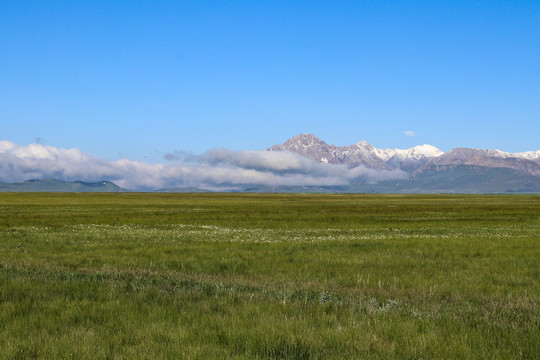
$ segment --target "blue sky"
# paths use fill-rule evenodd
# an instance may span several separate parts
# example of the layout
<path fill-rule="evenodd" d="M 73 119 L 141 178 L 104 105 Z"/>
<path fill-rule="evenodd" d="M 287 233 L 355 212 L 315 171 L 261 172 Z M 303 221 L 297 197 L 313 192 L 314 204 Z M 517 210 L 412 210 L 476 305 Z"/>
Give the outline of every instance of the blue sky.
<path fill-rule="evenodd" d="M 38 142 L 60 148 L 76 148 L 95 157 L 110 160 L 125 158 L 153 163 L 165 162 L 164 155 L 178 150 L 199 154 L 216 147 L 234 150 L 263 149 L 300 133 L 313 133 L 330 144 L 347 145 L 365 140 L 377 147 L 407 148 L 427 142 L 446 151 L 456 147 L 495 148 L 510 152 L 540 150 L 540 1 L 307 1 L 27 1 L 0 1 L 0 139 L 23 145 Z"/>

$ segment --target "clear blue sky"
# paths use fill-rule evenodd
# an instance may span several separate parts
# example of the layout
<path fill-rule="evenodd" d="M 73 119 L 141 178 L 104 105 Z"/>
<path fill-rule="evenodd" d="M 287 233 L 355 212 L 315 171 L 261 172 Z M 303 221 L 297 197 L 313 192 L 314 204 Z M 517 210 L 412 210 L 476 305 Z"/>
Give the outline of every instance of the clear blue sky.
<path fill-rule="evenodd" d="M 163 154 L 177 150 L 199 153 L 218 146 L 234 150 L 263 149 L 302 132 L 314 133 L 330 144 L 348 145 L 364 139 L 377 147 L 407 148 L 426 142 L 447 151 L 454 147 L 496 148 L 511 152 L 540 150 L 540 1 L 150 1 L 41 1 L 5 0 L 0 2 L 0 139 L 24 145 L 37 141 L 57 147 L 76 148 L 107 160 L 122 158 L 152 162 L 164 162 Z"/>

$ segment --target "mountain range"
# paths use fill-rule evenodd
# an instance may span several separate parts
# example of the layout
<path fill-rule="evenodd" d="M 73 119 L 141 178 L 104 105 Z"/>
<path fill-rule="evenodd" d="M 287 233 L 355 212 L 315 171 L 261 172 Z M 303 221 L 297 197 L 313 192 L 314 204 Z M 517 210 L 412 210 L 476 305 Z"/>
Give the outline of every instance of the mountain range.
<path fill-rule="evenodd" d="M 274 145 L 266 150 L 271 151 L 288 151 L 304 156 L 321 163 L 340 164 L 356 167 L 361 165 L 372 169 L 399 169 L 417 174 L 428 170 L 435 166 L 447 166 L 468 165 L 492 168 L 506 168 L 513 169 L 535 176 L 540 176 L 540 150 L 518 153 L 509 153 L 498 150 L 492 150 L 461 148 L 455 148 L 445 153 L 434 146 L 425 144 L 408 149 L 379 149 L 364 141 L 348 146 L 341 146 L 329 145 L 313 134 L 301 134 L 287 140 L 284 144 Z"/>
<path fill-rule="evenodd" d="M 340 192 L 411 192 L 415 193 L 436 192 L 480 193 L 487 192 L 517 193 L 522 192 L 540 192 L 540 150 L 517 153 L 510 153 L 497 150 L 458 148 L 445 152 L 431 145 L 421 145 L 408 149 L 379 149 L 364 141 L 348 146 L 337 146 L 328 144 L 312 134 L 300 134 L 281 144 L 270 147 L 266 151 L 288 151 L 311 159 L 319 163 L 338 164 L 354 167 L 363 166 L 370 169 L 387 170 L 400 170 L 407 174 L 406 180 L 389 180 L 371 184 L 357 182 L 340 189 Z"/>
<path fill-rule="evenodd" d="M 377 149 L 367 142 L 363 141 L 357 143 L 349 146 L 341 146 L 329 145 L 313 134 L 300 134 L 288 140 L 283 144 L 275 145 L 267 149 L 269 151 L 289 151 L 304 156 L 321 163 L 338 164 L 344 164 L 353 167 L 362 165 L 369 168 L 380 169 L 402 168 L 413 167 L 426 163 L 430 159 L 442 155 L 442 151 L 430 145 L 424 145 L 405 150 L 395 149 Z"/>
<path fill-rule="evenodd" d="M 120 184 L 131 184 L 124 178 L 132 174 L 146 184 L 152 183 L 152 179 L 168 179 L 154 184 L 165 184 L 153 191 L 170 192 L 231 191 L 244 192 L 317 192 L 340 193 L 540 193 L 540 150 L 517 153 L 486 149 L 457 148 L 444 152 L 434 146 L 425 144 L 408 149 L 377 148 L 365 141 L 346 146 L 330 145 L 312 134 L 300 134 L 262 151 L 245 151 L 235 152 L 224 149 L 214 149 L 195 159 L 195 163 L 168 165 L 159 164 L 153 165 L 123 160 L 110 163 L 95 159 L 75 149 L 67 150 L 38 146 L 23 148 L 9 142 L 2 159 L 0 170 L 7 174 L 14 170 L 24 173 L 46 173 L 51 168 L 50 174 L 64 174 L 63 180 L 96 179 L 96 171 L 122 175 L 113 178 L 103 177 L 109 180 L 120 179 Z M 0 183 L 0 192 L 112 192 L 131 191 L 108 181 L 89 182 L 77 181 L 67 182 L 44 177 L 17 183 Z M 134 190 L 152 191 L 153 187 L 147 185 L 143 188 L 134 186 Z M 84 177 L 65 175 L 78 170 Z"/>

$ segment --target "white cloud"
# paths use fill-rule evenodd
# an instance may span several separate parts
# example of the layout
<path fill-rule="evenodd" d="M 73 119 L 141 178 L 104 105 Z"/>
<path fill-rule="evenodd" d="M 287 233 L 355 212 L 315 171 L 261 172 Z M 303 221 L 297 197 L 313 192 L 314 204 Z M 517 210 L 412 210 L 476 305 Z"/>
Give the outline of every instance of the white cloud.
<path fill-rule="evenodd" d="M 410 130 L 407 130 L 403 132 L 405 134 L 403 135 L 410 136 L 415 136 L 415 132 Z"/>
<path fill-rule="evenodd" d="M 31 179 L 53 178 L 66 181 L 93 181 L 108 180 L 128 189 L 139 190 L 152 190 L 171 187 L 197 187 L 211 189 L 233 189 L 242 185 L 260 185 L 277 186 L 281 185 L 298 186 L 306 185 L 319 186 L 346 185 L 359 178 L 370 183 L 389 179 L 402 178 L 406 175 L 399 170 L 374 170 L 362 166 L 351 168 L 344 165 L 321 164 L 307 158 L 288 152 L 252 151 L 241 151 L 237 152 L 226 149 L 213 149 L 200 156 L 189 156 L 190 163 L 177 161 L 185 154 L 177 151 L 167 158 L 176 162 L 165 164 L 152 164 L 124 159 L 111 162 L 93 157 L 76 149 L 66 149 L 38 144 L 22 146 L 6 141 L 0 141 L 0 182 L 18 182 Z"/>

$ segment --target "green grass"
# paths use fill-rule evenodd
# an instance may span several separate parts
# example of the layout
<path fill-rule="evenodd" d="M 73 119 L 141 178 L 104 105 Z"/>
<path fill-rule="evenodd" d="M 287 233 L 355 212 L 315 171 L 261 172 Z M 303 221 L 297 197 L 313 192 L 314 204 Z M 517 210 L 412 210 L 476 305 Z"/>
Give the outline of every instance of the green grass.
<path fill-rule="evenodd" d="M 536 359 L 540 351 L 540 196 L 388 195 L 143 194 L 9 194 L 0 194 L 0 359 L 63 358 L 278 359 Z"/>

